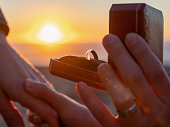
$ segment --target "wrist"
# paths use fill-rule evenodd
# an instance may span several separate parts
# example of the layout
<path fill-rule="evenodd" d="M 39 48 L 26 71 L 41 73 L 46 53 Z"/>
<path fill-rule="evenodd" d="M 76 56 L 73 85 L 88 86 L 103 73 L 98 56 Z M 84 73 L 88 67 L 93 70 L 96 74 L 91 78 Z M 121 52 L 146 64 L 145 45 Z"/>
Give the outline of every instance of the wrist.
<path fill-rule="evenodd" d="M 6 34 L 0 30 L 0 45 L 6 44 L 7 43 L 6 38 Z"/>

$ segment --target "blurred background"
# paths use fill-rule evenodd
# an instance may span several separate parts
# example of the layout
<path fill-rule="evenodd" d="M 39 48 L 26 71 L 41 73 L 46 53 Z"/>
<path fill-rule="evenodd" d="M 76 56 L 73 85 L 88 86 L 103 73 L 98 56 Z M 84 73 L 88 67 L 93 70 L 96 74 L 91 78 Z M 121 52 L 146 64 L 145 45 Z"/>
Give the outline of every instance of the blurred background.
<path fill-rule="evenodd" d="M 53 76 L 48 73 L 48 66 L 50 58 L 58 58 L 67 55 L 76 55 L 83 56 L 87 50 L 92 48 L 97 52 L 100 59 L 107 60 L 107 54 L 103 48 L 101 42 L 104 35 L 108 34 L 109 24 L 109 11 L 112 4 L 121 3 L 146 3 L 154 7 L 159 9 L 163 11 L 164 17 L 164 65 L 168 73 L 170 73 L 170 8 L 170 1 L 168 0 L 125 0 L 0 0 L 0 6 L 5 16 L 10 28 L 10 32 L 7 38 L 10 44 L 16 49 L 34 65 L 46 76 L 48 80 L 52 82 L 57 90 L 81 102 L 75 90 L 75 83 Z M 110 99 L 105 91 L 94 90 L 99 98 L 114 112 Z M 25 109 L 20 106 L 16 102 L 17 108 L 18 106 L 21 111 L 24 117 L 25 115 Z M 6 126 L 1 117 L 0 122 L 0 126 Z"/>

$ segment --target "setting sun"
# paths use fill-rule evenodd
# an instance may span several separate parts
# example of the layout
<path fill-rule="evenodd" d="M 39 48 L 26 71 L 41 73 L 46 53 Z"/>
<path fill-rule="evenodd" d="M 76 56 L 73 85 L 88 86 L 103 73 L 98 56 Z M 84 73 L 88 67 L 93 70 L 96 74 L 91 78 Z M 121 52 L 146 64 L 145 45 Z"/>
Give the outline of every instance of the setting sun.
<path fill-rule="evenodd" d="M 64 35 L 63 34 L 60 30 L 56 25 L 49 24 L 47 25 L 42 26 L 42 27 L 39 31 L 37 35 L 37 39 L 43 42 L 50 43 L 54 43 L 59 41 L 62 40 Z"/>

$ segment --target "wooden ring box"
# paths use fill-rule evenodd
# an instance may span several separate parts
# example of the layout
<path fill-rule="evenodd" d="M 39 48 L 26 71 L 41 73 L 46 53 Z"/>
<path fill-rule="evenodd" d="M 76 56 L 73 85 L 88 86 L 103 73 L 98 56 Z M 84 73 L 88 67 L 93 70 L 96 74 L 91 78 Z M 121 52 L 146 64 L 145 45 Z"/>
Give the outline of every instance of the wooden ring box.
<path fill-rule="evenodd" d="M 143 3 L 136 3 L 134 4 L 113 4 L 110 10 L 109 23 L 109 33 L 117 35 L 123 42 L 125 37 L 128 33 L 136 33 L 143 37 L 154 53 L 159 59 L 162 63 L 163 61 L 163 16 L 161 11 Z M 104 85 L 102 83 L 98 74 L 97 69 L 100 64 L 105 62 L 100 60 L 96 60 L 92 59 L 88 60 L 83 59 L 86 57 L 67 56 L 66 59 L 51 59 L 50 62 L 49 68 L 49 72 L 53 75 L 73 81 L 77 82 L 82 81 L 86 82 L 89 86 L 99 89 L 104 90 L 106 89 Z M 114 65 L 111 60 L 109 56 L 108 58 L 108 62 L 114 69 Z M 98 61 L 97 63 L 94 61 Z M 86 66 L 81 66 L 84 65 Z"/>

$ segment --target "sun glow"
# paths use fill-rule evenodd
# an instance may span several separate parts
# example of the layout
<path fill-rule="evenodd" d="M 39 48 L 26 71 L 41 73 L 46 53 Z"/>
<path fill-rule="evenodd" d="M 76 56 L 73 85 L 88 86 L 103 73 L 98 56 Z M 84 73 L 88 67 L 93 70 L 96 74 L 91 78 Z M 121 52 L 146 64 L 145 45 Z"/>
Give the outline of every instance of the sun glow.
<path fill-rule="evenodd" d="M 63 34 L 57 26 L 52 24 L 46 24 L 48 25 L 43 25 L 41 29 L 39 31 L 37 35 L 37 39 L 43 42 L 48 43 L 54 43 L 58 42 L 62 40 L 64 36 Z"/>

